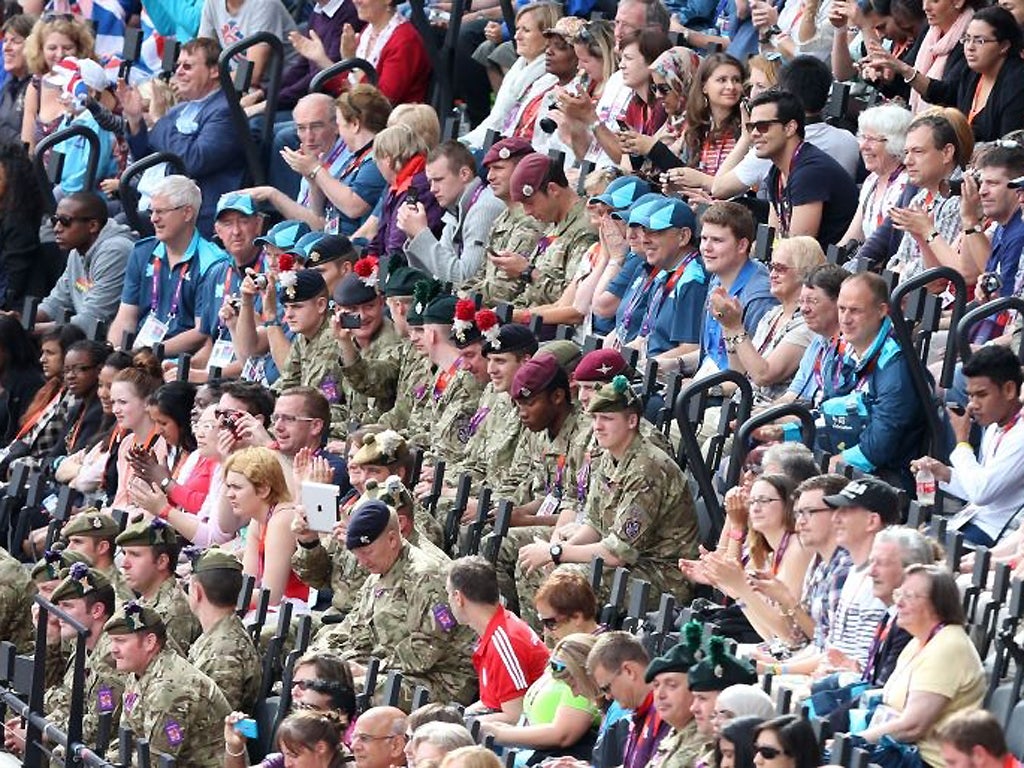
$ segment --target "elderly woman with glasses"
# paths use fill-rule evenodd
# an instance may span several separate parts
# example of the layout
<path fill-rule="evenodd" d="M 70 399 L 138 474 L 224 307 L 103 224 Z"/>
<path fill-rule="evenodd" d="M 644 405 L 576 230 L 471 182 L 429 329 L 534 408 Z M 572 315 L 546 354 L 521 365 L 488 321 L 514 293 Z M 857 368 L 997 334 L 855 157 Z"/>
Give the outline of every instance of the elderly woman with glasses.
<path fill-rule="evenodd" d="M 813 336 L 801 313 L 800 298 L 804 280 L 813 268 L 825 263 L 825 255 L 813 237 L 799 236 L 781 240 L 774 248 L 769 266 L 771 293 L 780 303 L 761 318 L 752 337 L 745 332 L 743 324 L 743 308 L 738 299 L 720 290 L 710 295 L 711 309 L 716 312 L 723 329 L 730 369 L 747 375 L 753 385 L 757 405 L 769 405 L 786 391 Z"/>
<path fill-rule="evenodd" d="M 956 713 L 981 706 L 986 686 L 986 676 L 976 649 L 965 630 L 965 618 L 959 592 L 953 576 L 946 567 L 935 565 L 912 565 L 906 569 L 902 586 L 894 590 L 897 624 L 911 635 L 883 689 L 882 702 L 875 710 L 868 727 L 861 735 L 868 742 L 877 743 L 884 735 L 901 742 L 916 744 L 925 764 L 935 766 L 944 764 L 937 735 L 938 729 Z"/>
<path fill-rule="evenodd" d="M 588 687 L 583 695 L 574 694 L 574 689 L 584 693 L 581 689 L 590 679 L 586 671 L 587 656 L 597 640 L 594 635 L 576 633 L 566 636 L 555 645 L 545 674 L 531 685 L 526 693 L 520 724 L 512 725 L 495 721 L 481 722 L 481 729 L 484 734 L 492 734 L 499 745 L 528 748 L 520 751 L 517 765 L 526 763 L 537 764 L 549 752 L 581 758 L 589 757 L 601 716 L 593 690 Z"/>
<path fill-rule="evenodd" d="M 914 114 L 898 104 L 887 104 L 865 110 L 859 117 L 857 138 L 860 146 L 860 153 L 869 174 L 862 185 L 858 209 L 840 243 L 845 244 L 852 240 L 864 243 L 884 221 L 891 209 L 899 203 L 908 182 L 907 172 L 903 162 L 904 142 Z"/>
<path fill-rule="evenodd" d="M 334 741 L 341 753 L 349 757 L 348 747 L 356 719 L 356 705 L 354 683 L 348 663 L 331 653 L 309 652 L 297 660 L 292 671 L 290 695 L 292 714 L 304 711 L 330 716 L 335 723 L 339 734 Z M 248 738 L 240 729 L 239 722 L 249 717 L 245 712 L 232 712 L 225 719 L 225 757 L 224 768 L 249 768 L 246 746 Z M 280 768 L 285 765 L 285 754 L 279 752 L 269 754 L 259 764 L 259 768 Z M 292 734 L 284 725 L 279 729 L 279 734 Z"/>

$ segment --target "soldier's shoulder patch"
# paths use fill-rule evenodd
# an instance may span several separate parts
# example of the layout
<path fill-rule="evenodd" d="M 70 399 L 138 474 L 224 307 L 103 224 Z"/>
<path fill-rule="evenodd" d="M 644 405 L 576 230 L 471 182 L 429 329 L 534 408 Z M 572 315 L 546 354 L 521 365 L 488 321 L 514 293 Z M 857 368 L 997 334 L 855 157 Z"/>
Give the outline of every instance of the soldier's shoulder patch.
<path fill-rule="evenodd" d="M 329 403 L 336 404 L 340 402 L 340 392 L 337 380 L 333 375 L 326 375 L 320 383 L 320 390 Z"/>
<path fill-rule="evenodd" d="M 625 518 L 622 524 L 621 530 L 625 538 L 632 542 L 638 538 L 642 529 L 642 521 L 643 511 L 635 507 L 631 507 L 626 511 Z"/>
<path fill-rule="evenodd" d="M 102 713 L 113 712 L 115 708 L 114 696 L 112 689 L 108 686 L 102 686 L 97 691 L 97 710 Z"/>
<path fill-rule="evenodd" d="M 184 740 L 184 730 L 176 720 L 169 719 L 164 726 L 164 732 L 170 746 L 175 747 L 179 746 Z"/>
<path fill-rule="evenodd" d="M 123 697 L 123 705 L 126 712 L 132 712 L 138 700 L 138 693 L 134 692 L 126 692 Z"/>
<path fill-rule="evenodd" d="M 451 632 L 457 626 L 457 622 L 454 617 L 448 605 L 443 603 L 440 603 L 433 606 L 432 611 L 433 615 L 439 626 L 444 632 Z"/>

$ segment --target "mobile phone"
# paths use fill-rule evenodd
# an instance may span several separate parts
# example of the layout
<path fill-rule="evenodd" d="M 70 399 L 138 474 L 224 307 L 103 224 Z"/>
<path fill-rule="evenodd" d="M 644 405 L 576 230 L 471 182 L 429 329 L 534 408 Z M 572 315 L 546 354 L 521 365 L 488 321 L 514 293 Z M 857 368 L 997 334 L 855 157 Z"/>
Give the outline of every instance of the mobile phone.
<path fill-rule="evenodd" d="M 358 329 L 362 327 L 362 320 L 360 316 L 344 312 L 340 312 L 338 317 L 341 327 L 347 329 Z"/>
<path fill-rule="evenodd" d="M 946 405 L 947 409 L 953 413 L 959 416 L 963 416 L 966 412 L 964 406 L 958 403 L 954 402 L 947 402 Z"/>
<path fill-rule="evenodd" d="M 621 118 L 616 118 L 616 123 L 621 131 L 626 132 L 632 130 L 631 126 L 625 121 Z"/>
<path fill-rule="evenodd" d="M 249 739 L 254 739 L 258 737 L 258 729 L 256 721 L 251 718 L 245 718 L 235 723 L 233 727 L 235 731 Z"/>
<path fill-rule="evenodd" d="M 415 206 L 419 203 L 418 194 L 418 190 L 411 186 L 408 190 L 406 195 L 405 204 L 411 206 Z"/>

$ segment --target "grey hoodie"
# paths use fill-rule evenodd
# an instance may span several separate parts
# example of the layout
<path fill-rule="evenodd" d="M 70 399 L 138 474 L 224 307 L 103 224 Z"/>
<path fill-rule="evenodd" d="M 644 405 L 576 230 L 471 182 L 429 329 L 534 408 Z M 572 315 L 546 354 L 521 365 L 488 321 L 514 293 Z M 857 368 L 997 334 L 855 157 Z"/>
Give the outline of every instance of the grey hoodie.
<path fill-rule="evenodd" d="M 68 253 L 66 267 L 49 295 L 40 304 L 39 308 L 54 320 L 59 320 L 66 309 L 74 311 L 71 322 L 89 333 L 97 320 L 109 324 L 119 307 L 127 260 L 133 249 L 135 241 L 130 228 L 109 219 L 100 232 L 96 241 L 84 256 L 74 248 Z"/>

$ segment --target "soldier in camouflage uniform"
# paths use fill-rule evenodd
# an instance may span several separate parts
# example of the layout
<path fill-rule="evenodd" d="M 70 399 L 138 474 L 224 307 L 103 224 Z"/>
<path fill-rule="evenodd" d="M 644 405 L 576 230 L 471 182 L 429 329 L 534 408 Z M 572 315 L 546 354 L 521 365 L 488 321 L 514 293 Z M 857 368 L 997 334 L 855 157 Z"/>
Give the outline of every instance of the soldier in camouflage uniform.
<path fill-rule="evenodd" d="M 380 500 L 371 500 L 359 506 L 349 522 L 346 534 L 346 545 L 372 574 L 363 585 L 356 608 L 339 625 L 323 627 L 315 638 L 313 649 L 332 651 L 349 661 L 357 678 L 363 676 L 365 663 L 372 656 L 381 659 L 382 683 L 387 671 L 394 669 L 403 672 L 403 706 L 408 707 L 413 687 L 423 685 L 429 689 L 432 700 L 467 704 L 476 699 L 476 676 L 471 663 L 472 631 L 456 623 L 447 602 L 445 573 L 435 560 L 401 538 L 398 517 Z"/>
<path fill-rule="evenodd" d="M 118 602 L 122 603 L 136 598 L 114 562 L 116 536 L 120 533 L 120 527 L 111 515 L 101 512 L 94 507 L 89 507 L 70 519 L 61 531 L 61 538 L 67 542 L 67 549 L 80 552 L 88 557 L 93 567 L 102 573 L 114 588 Z"/>
<path fill-rule="evenodd" d="M 610 587 L 611 575 L 617 566 L 629 567 L 632 576 L 651 583 L 651 598 L 655 606 L 662 592 L 674 594 L 680 603 L 689 601 L 691 586 L 676 566 L 679 558 L 693 557 L 697 551 L 698 531 L 695 509 L 684 475 L 673 459 L 642 436 L 638 428 L 644 406 L 624 376 L 618 376 L 608 385 L 602 385 L 591 394 L 589 407 L 595 438 L 603 451 L 593 468 L 583 521 L 576 525 L 563 526 L 551 540 L 534 542 L 521 549 L 517 582 L 521 604 L 530 602 L 547 569 L 565 563 L 575 563 L 586 569 L 595 555 L 602 557 L 606 565 L 604 591 Z"/>
<path fill-rule="evenodd" d="M 697 657 L 702 656 L 701 647 L 702 626 L 698 622 L 690 621 L 684 629 L 683 639 L 663 655 L 652 660 L 646 669 L 645 680 L 649 685 L 658 681 L 654 686 L 654 702 L 664 720 L 672 726 L 659 742 L 651 759 L 651 768 L 694 768 L 699 758 L 712 746 L 707 738 L 698 732 L 696 720 L 691 711 L 693 697 L 689 689 L 687 672 L 698 663 Z"/>
<path fill-rule="evenodd" d="M 134 600 L 121 607 L 103 628 L 111 636 L 112 654 L 119 672 L 128 676 L 122 699 L 122 724 L 131 729 L 136 739 L 148 739 L 155 761 L 159 753 L 173 756 L 178 764 L 192 768 L 220 768 L 224 759 L 223 722 L 230 710 L 223 693 L 213 681 L 166 645 L 166 629 L 158 613 Z M 107 759 L 116 759 L 116 742 Z"/>
<path fill-rule="evenodd" d="M 29 574 L 18 560 L 13 557 L 4 549 L 0 547 L 0 637 L 12 641 L 18 653 L 26 653 L 30 651 L 35 637 L 32 614 L 33 599 L 36 589 Z"/>
<path fill-rule="evenodd" d="M 496 488 L 492 497 L 496 501 L 508 498 L 513 500 L 512 527 L 501 545 L 496 566 L 502 591 L 511 608 L 518 603 L 514 580 L 516 560 L 521 547 L 538 538 L 547 540 L 554 525 L 562 518 L 573 522 L 581 512 L 586 497 L 587 483 L 585 456 L 590 437 L 588 429 L 571 400 L 568 374 L 551 353 L 540 353 L 520 367 L 513 380 L 510 396 L 517 404 L 519 415 L 525 429 L 504 483 Z M 531 604 L 519 604 L 520 615 L 529 621 L 536 618 Z"/>
<path fill-rule="evenodd" d="M 295 334 L 289 355 L 273 388 L 278 393 L 295 386 L 310 386 L 319 389 L 331 405 L 331 437 L 343 439 L 348 431 L 348 417 L 341 386 L 342 377 L 337 345 L 332 330 L 328 308 L 327 288 L 321 273 L 307 268 L 294 274 L 293 282 L 282 290 L 282 300 L 285 306 L 284 320 Z"/>
<path fill-rule="evenodd" d="M 598 239 L 587 214 L 585 203 L 569 185 L 560 164 L 539 153 L 533 153 L 523 158 L 515 168 L 510 182 L 512 202 L 521 203 L 527 214 L 548 226 L 531 254 L 503 252 L 490 258 L 503 272 L 519 280 L 519 289 L 513 300 L 514 306 L 523 308 L 551 304 L 557 301 L 576 272 L 581 258 Z"/>
<path fill-rule="evenodd" d="M 177 563 L 181 542 L 175 531 L 163 519 L 155 518 L 148 522 L 144 520 L 129 526 L 116 538 L 116 543 L 123 551 L 122 571 L 129 586 L 139 596 L 139 603 L 155 610 L 160 615 L 173 649 L 185 655 L 192 643 L 200 634 L 202 627 L 189 608 L 187 597 L 177 582 L 174 572 Z"/>
<path fill-rule="evenodd" d="M 258 697 L 262 670 L 262 661 L 249 634 L 235 610 L 243 582 L 241 562 L 232 554 L 218 548 L 210 548 L 203 553 L 194 561 L 188 597 L 191 608 L 204 630 L 188 651 L 188 660 L 217 684 L 233 711 L 242 711 L 252 714 Z"/>
<path fill-rule="evenodd" d="M 75 551 L 54 549 L 45 551 L 43 557 L 33 567 L 30 574 L 36 592 L 48 600 L 61 581 L 61 573 L 75 563 L 79 562 L 91 565 L 85 555 Z M 69 645 L 62 642 L 59 622 L 52 615 L 48 621 L 47 636 L 45 685 L 48 689 L 58 684 L 64 673 L 71 649 Z M 33 616 L 37 614 L 37 608 L 33 606 Z M 36 632 L 33 628 L 33 639 Z"/>
<path fill-rule="evenodd" d="M 360 319 L 361 327 L 354 329 L 344 328 L 339 320 L 335 319 L 333 327 L 342 369 L 342 389 L 347 406 L 349 423 L 358 425 L 376 422 L 382 414 L 392 409 L 396 401 L 401 374 L 401 361 L 407 354 L 408 343 L 401 338 L 391 321 L 386 318 L 384 299 L 377 291 L 378 269 L 376 258 L 368 257 L 357 262 L 355 271 L 344 277 L 334 294 L 334 301 L 341 307 L 342 317 Z"/>
<path fill-rule="evenodd" d="M 488 253 L 477 275 L 462 286 L 462 290 L 469 293 L 481 292 L 485 304 L 494 305 L 501 302 L 511 302 L 522 289 L 521 283 L 501 269 L 490 256 L 490 252 L 526 254 L 533 253 L 543 232 L 543 225 L 525 212 L 520 204 L 511 202 L 510 193 L 510 180 L 518 160 L 534 151 L 528 140 L 518 137 L 511 137 L 495 142 L 486 154 L 482 161 L 487 170 L 487 180 L 496 197 L 506 204 L 506 208 L 493 222 L 487 244 Z"/>
<path fill-rule="evenodd" d="M 114 612 L 116 599 L 114 587 L 99 570 L 79 562 L 62 572 L 65 576 L 51 596 L 52 601 L 91 631 L 85 639 L 87 651 L 84 685 L 84 714 L 82 724 L 82 743 L 95 746 L 99 732 L 99 719 L 103 714 L 112 713 L 110 736 L 116 737 L 119 725 L 122 693 L 126 682 L 124 674 L 118 672 L 111 654 L 110 638 L 103 630 L 104 625 Z M 67 730 L 74 676 L 74 665 L 70 661 L 61 684 L 49 690 L 44 700 L 44 709 L 48 713 L 47 718 L 63 731 Z M 72 640 L 77 636 L 74 629 L 62 623 L 61 632 L 65 639 Z"/>

